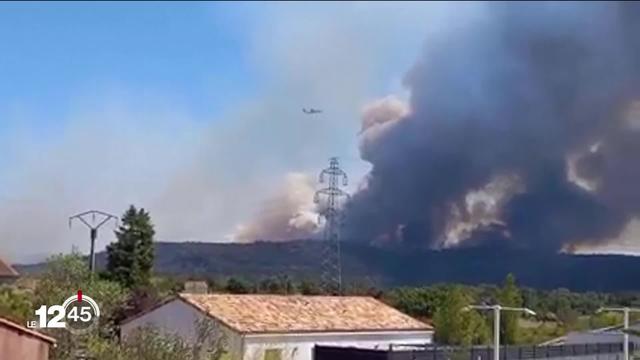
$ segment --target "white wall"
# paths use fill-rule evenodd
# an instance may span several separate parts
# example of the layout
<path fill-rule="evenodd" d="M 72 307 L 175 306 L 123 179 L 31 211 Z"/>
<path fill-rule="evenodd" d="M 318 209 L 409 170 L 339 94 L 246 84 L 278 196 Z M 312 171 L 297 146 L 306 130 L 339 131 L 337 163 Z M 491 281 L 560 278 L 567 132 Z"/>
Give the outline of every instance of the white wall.
<path fill-rule="evenodd" d="M 243 360 L 263 360 L 265 349 L 283 349 L 283 354 L 282 360 L 311 360 L 314 346 L 318 345 L 365 348 L 370 349 L 388 349 L 391 344 L 428 344 L 432 342 L 433 333 L 425 331 L 415 332 L 397 332 L 352 333 L 326 333 L 304 334 L 262 335 L 247 335 L 244 339 L 244 355 Z"/>
<path fill-rule="evenodd" d="M 205 317 L 202 313 L 179 299 L 175 299 L 141 316 L 121 325 L 121 335 L 124 339 L 135 329 L 149 325 L 153 326 L 168 333 L 178 335 L 182 337 L 186 340 L 191 340 L 195 338 L 195 326 L 196 322 Z"/>

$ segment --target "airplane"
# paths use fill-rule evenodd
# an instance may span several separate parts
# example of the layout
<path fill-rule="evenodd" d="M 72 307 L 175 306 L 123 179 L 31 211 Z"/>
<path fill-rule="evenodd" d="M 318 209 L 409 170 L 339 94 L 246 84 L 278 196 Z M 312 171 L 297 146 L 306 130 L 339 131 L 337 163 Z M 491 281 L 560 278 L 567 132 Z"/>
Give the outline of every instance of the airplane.
<path fill-rule="evenodd" d="M 313 114 L 322 113 L 322 110 L 316 109 L 311 108 L 307 110 L 308 109 L 304 108 L 301 110 L 306 114 Z"/>

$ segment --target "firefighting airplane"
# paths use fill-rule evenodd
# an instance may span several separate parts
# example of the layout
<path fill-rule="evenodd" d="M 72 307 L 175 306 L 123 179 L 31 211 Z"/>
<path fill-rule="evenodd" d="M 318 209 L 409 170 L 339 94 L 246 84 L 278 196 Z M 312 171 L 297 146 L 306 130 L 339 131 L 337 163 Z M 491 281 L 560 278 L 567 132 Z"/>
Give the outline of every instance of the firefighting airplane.
<path fill-rule="evenodd" d="M 310 108 L 310 109 L 303 108 L 302 111 L 306 114 L 313 114 L 322 113 L 322 110 Z"/>

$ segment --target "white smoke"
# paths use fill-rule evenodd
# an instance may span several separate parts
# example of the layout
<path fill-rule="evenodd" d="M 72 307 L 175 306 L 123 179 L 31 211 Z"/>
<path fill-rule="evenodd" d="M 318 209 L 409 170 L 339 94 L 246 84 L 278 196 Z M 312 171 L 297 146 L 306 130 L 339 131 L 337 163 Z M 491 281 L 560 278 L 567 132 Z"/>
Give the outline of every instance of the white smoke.
<path fill-rule="evenodd" d="M 285 179 L 285 185 L 270 199 L 264 202 L 258 212 L 249 223 L 238 225 L 235 232 L 229 237 L 234 241 L 240 241 L 244 242 L 258 240 L 282 241 L 305 238 L 313 234 L 318 228 L 318 214 L 313 199 L 315 191 L 314 182 L 309 176 L 299 173 L 289 173 Z"/>
<path fill-rule="evenodd" d="M 373 101 L 367 104 L 362 111 L 361 124 L 361 129 L 360 150 L 364 159 L 367 159 L 369 145 L 374 142 L 387 131 L 388 131 L 399 121 L 409 114 L 409 105 L 395 95 L 390 95 L 381 99 Z"/>

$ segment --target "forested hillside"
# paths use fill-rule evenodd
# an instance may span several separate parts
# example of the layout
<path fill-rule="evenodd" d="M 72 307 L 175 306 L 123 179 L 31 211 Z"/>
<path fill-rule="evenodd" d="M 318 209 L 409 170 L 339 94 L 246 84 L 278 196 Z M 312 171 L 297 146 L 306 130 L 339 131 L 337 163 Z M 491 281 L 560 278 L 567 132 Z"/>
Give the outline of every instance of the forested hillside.
<path fill-rule="evenodd" d="M 607 292 L 640 290 L 640 283 L 634 280 L 640 278 L 640 257 L 616 255 L 580 255 L 540 253 L 505 249 L 476 248 L 436 251 L 375 247 L 357 243 L 344 242 L 342 248 L 343 273 L 346 279 L 382 287 L 417 286 L 451 282 L 465 284 L 499 284 L 509 272 L 514 274 L 523 286 L 541 289 L 565 288 L 577 291 L 598 291 Z M 264 277 L 285 275 L 294 279 L 317 279 L 319 275 L 322 243 L 310 240 L 301 240 L 288 242 L 224 243 L 181 243 L 159 242 L 155 244 L 155 271 L 164 274 L 213 278 L 234 276 L 249 279 L 260 279 Z M 27 272 L 36 271 L 43 267 L 36 266 L 18 266 L 19 271 Z M 104 254 L 98 254 L 98 265 L 103 266 L 105 262 Z"/>

